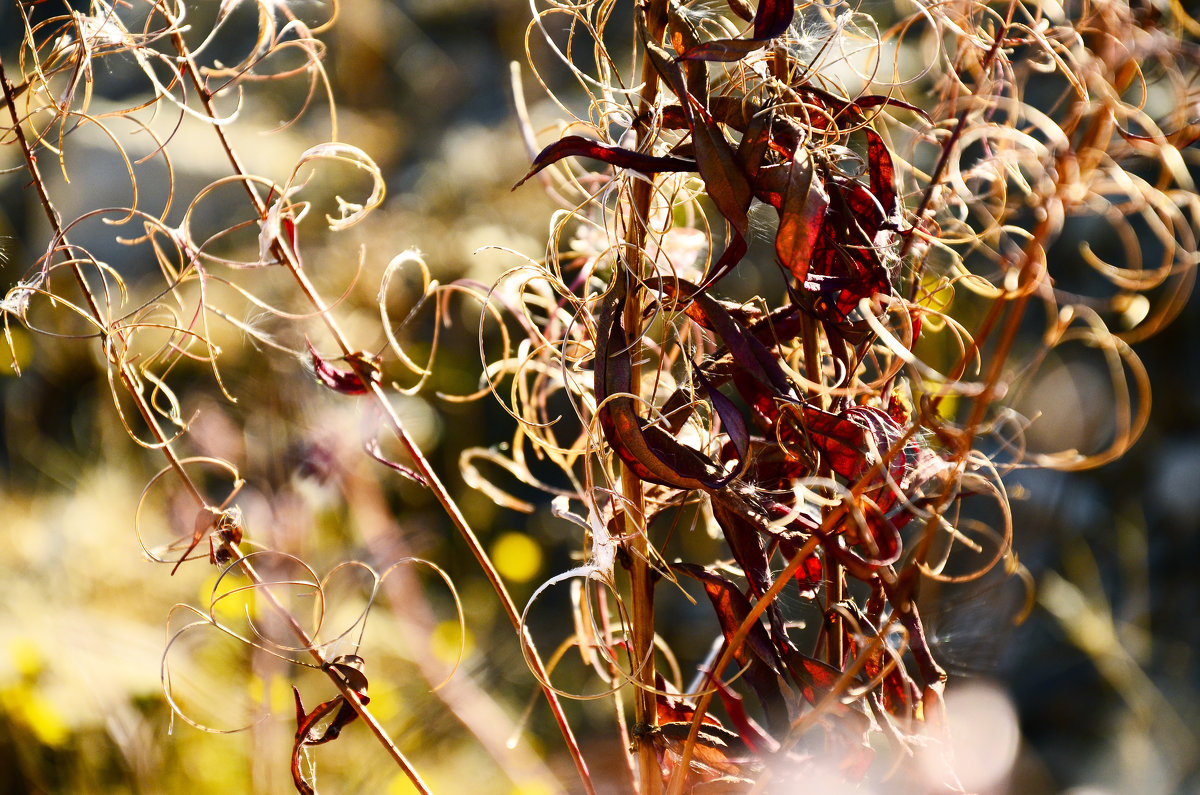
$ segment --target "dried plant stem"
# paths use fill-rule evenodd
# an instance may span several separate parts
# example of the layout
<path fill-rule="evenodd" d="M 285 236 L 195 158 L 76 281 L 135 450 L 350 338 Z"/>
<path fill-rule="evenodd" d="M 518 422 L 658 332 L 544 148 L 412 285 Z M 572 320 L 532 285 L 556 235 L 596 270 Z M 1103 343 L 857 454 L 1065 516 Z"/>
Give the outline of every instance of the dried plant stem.
<path fill-rule="evenodd" d="M 306 299 L 318 313 L 335 341 L 364 384 L 371 384 L 370 391 L 392 430 L 463 539 L 500 600 L 504 610 L 526 650 L 534 674 L 546 697 L 586 792 L 595 792 L 589 771 L 557 695 L 549 685 L 549 677 L 529 633 L 522 623 L 520 614 L 507 588 L 484 548 L 454 500 L 416 443 L 407 432 L 382 386 L 365 371 L 366 365 L 350 355 L 358 350 L 352 345 L 303 269 L 294 251 L 275 239 L 272 243 L 272 253 L 286 266 Z M 255 211 L 262 217 L 266 217 L 267 207 L 250 180 L 245 178 L 247 174 L 222 127 L 214 124 L 213 129 L 235 173 L 240 177 Z M 176 32 L 173 36 L 174 45 L 207 114 L 216 117 L 211 94 L 207 89 L 182 37 Z"/>
<path fill-rule="evenodd" d="M 500 707 L 495 698 L 470 677 L 446 676 L 445 667 L 431 651 L 431 636 L 437 619 L 423 595 L 420 583 L 412 573 L 400 568 L 382 583 L 390 605 L 404 605 L 403 611 L 391 611 L 405 655 L 419 670 L 432 689 L 431 695 L 439 699 L 475 738 L 514 785 L 549 791 L 563 788 L 547 764 L 533 749 L 521 744 L 507 746 L 507 741 L 518 726 L 517 722 Z M 402 534 L 397 532 L 397 522 L 377 481 L 356 470 L 346 484 L 348 501 L 356 506 L 357 525 L 373 560 L 398 560 L 414 557 Z"/>
<path fill-rule="evenodd" d="M 290 612 L 278 600 L 268 587 L 258 587 L 255 592 L 262 593 L 273 610 L 283 618 L 291 632 L 310 654 L 316 663 L 329 677 L 345 700 L 355 711 L 377 740 L 381 744 L 420 793 L 430 793 L 429 789 L 415 769 L 391 739 L 387 732 L 361 700 L 358 694 L 334 668 L 330 667 L 313 640 Z M 234 544 L 226 544 L 226 549 L 233 555 L 233 562 L 255 583 L 261 585 L 263 581 L 251 564 Z"/>
<path fill-rule="evenodd" d="M 778 575 L 770 587 L 752 605 L 749 613 L 725 646 L 720 656 L 705 676 L 703 692 L 696 705 L 690 730 L 670 781 L 667 795 L 682 795 L 687 781 L 687 776 L 700 728 L 716 690 L 713 684 L 733 659 L 737 651 L 746 640 L 751 629 L 784 588 L 788 585 L 807 557 L 814 552 L 819 543 L 820 535 L 813 535 L 792 557 L 788 564 Z M 835 520 L 842 515 L 842 511 L 833 511 L 824 523 L 827 529 L 835 524 Z"/>
<path fill-rule="evenodd" d="M 826 659 L 831 666 L 840 669 L 844 655 L 844 632 L 841 614 L 836 608 L 845 597 L 845 578 L 842 564 L 831 555 L 823 561 L 826 599 L 823 631 L 825 635 Z M 823 384 L 820 363 L 820 328 L 814 317 L 802 312 L 800 318 L 806 377 L 811 383 L 819 385 Z M 816 404 L 824 408 L 828 402 L 827 395 L 822 391 L 818 391 L 814 398 Z"/>
<path fill-rule="evenodd" d="M 630 555 L 631 621 L 632 648 L 630 653 L 636 689 L 634 700 L 635 726 L 635 748 L 637 756 L 638 790 L 643 795 L 657 795 L 662 789 L 662 776 L 656 748 L 648 739 L 650 729 L 657 724 L 657 705 L 654 648 L 655 623 L 654 610 L 654 572 L 651 568 L 643 483 L 627 466 L 621 465 L 621 484 L 624 501 L 624 529 Z M 642 258 L 653 193 L 653 174 L 645 180 L 635 180 L 631 187 L 631 203 L 626 230 L 624 265 L 631 271 L 613 278 L 624 278 L 624 283 L 615 285 L 610 300 L 616 300 L 625 293 L 623 325 L 627 332 L 626 344 L 633 345 L 631 379 L 635 391 L 641 382 L 640 347 L 643 323 L 639 292 L 642 275 Z M 639 9 L 645 16 L 646 35 L 657 45 L 665 33 L 667 4 L 662 0 L 651 0 Z M 644 86 L 640 97 L 638 118 L 646 119 L 658 96 L 658 75 L 649 58 L 644 55 L 642 76 Z M 638 150 L 643 149 L 649 131 L 643 123 L 637 130 Z"/>
<path fill-rule="evenodd" d="M 421 793 L 429 793 L 428 789 L 419 775 L 357 695 L 335 670 L 326 666 L 326 660 L 296 619 L 276 598 L 253 567 L 242 555 L 236 544 L 226 542 L 225 546 L 242 572 L 255 584 L 257 592 L 262 593 L 272 608 L 285 622 L 301 646 L 307 649 L 317 665 L 326 673 L 342 695 Z M 173 471 L 200 509 L 207 505 L 202 492 L 186 471 L 170 440 L 142 393 L 136 377 L 128 365 L 108 343 L 110 332 L 80 265 L 75 263 L 72 269 L 93 319 L 102 330 L 100 334 L 109 363 L 117 368 L 120 379 Z M 0 59 L 0 83 L 13 120 L 13 127 L 46 216 L 53 229 L 56 241 L 65 246 L 69 245 L 38 168 L 36 157 L 23 133 L 17 113 L 10 82 Z"/>

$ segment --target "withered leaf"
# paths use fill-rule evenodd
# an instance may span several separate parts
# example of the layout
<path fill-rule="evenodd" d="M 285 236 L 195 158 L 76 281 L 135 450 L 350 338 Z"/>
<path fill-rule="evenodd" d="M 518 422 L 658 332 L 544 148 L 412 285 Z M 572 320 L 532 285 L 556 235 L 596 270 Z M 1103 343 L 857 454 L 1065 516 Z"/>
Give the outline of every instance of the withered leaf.
<path fill-rule="evenodd" d="M 782 688 L 780 653 L 764 626 L 756 620 L 751 626 L 745 641 L 734 650 L 734 657 L 740 667 L 745 668 L 745 678 L 762 704 L 770 732 L 785 731 L 789 720 Z M 750 602 L 733 581 L 711 568 L 685 563 L 671 564 L 671 569 L 695 579 L 702 584 L 714 608 L 726 642 L 730 642 L 742 623 L 750 613 Z"/>
<path fill-rule="evenodd" d="M 595 159 L 620 168 L 625 168 L 645 173 L 693 171 L 697 165 L 689 160 L 667 156 L 655 156 L 626 149 L 579 136 L 567 136 L 547 146 L 539 153 L 530 169 L 523 178 L 514 185 L 514 190 L 546 167 L 566 157 L 575 156 Z"/>
<path fill-rule="evenodd" d="M 754 39 L 771 39 L 783 34 L 791 24 L 794 16 L 795 4 L 792 0 L 759 0 L 758 8 L 754 20 Z"/>
<path fill-rule="evenodd" d="M 648 423 L 637 414 L 636 402 L 632 395 L 632 364 L 621 316 L 626 299 L 622 295 L 609 298 L 599 320 L 596 348 L 595 371 L 595 394 L 600 407 L 597 416 L 606 439 L 623 462 L 642 480 L 687 490 L 717 488 L 727 481 L 719 467 L 704 455 L 684 445 L 658 426 Z"/>
<path fill-rule="evenodd" d="M 310 341 L 306 340 L 315 374 L 320 383 L 337 392 L 348 395 L 364 395 L 370 388 L 356 369 L 342 370 L 333 366 L 330 362 L 321 356 Z M 381 373 L 377 362 L 363 353 L 357 353 L 345 358 L 359 365 L 359 369 L 366 372 L 371 385 L 381 380 Z"/>
<path fill-rule="evenodd" d="M 799 282 L 804 282 L 808 274 L 814 248 L 823 228 L 829 200 L 821 179 L 815 172 L 811 157 L 803 147 L 797 149 L 787 170 L 787 177 L 779 207 L 779 223 L 776 238 L 776 252 L 781 264 L 791 272 Z"/>

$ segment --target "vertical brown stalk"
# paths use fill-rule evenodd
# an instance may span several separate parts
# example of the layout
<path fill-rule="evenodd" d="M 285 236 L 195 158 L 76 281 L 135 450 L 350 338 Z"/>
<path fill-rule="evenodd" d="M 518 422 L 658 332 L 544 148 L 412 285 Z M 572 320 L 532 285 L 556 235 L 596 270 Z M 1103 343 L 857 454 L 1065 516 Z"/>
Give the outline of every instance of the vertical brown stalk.
<path fill-rule="evenodd" d="M 656 795 L 661 791 L 662 778 L 656 750 L 647 733 L 656 723 L 657 701 L 655 694 L 654 635 L 654 573 L 650 565 L 649 541 L 645 524 L 645 506 L 643 484 L 634 472 L 621 465 L 621 488 L 625 502 L 624 529 L 631 560 L 630 572 L 632 637 L 631 659 L 635 676 L 635 747 L 637 755 L 638 787 L 642 795 Z M 646 225 L 653 194 L 653 175 L 648 175 L 648 181 L 633 181 L 625 244 L 626 286 L 616 285 L 617 291 L 628 291 L 622 322 L 628 334 L 628 343 L 636 346 L 642 335 L 640 280 L 644 277 L 642 254 L 646 237 Z M 651 0 L 640 7 L 648 37 L 656 43 L 661 41 L 665 30 L 667 5 L 665 0 Z M 659 77 L 647 57 L 643 63 L 644 90 L 639 101 L 638 119 L 646 119 L 657 98 Z M 630 352 L 633 363 L 632 382 L 636 390 L 641 380 L 638 350 Z M 651 132 L 643 123 L 637 130 L 639 152 L 644 150 Z"/>

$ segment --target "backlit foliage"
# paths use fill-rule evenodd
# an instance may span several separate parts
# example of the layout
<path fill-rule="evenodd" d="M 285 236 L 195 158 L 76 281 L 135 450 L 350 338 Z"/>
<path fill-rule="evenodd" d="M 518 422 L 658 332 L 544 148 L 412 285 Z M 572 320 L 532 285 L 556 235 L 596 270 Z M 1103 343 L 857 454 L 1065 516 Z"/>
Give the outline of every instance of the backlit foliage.
<path fill-rule="evenodd" d="M 274 399 L 357 401 L 363 457 L 439 504 L 500 603 L 585 791 L 597 786 L 571 724 L 571 699 L 606 700 L 630 769 L 603 777 L 644 792 L 763 791 L 794 780 L 961 790 L 960 771 L 946 761 L 945 672 L 922 621 L 922 591 L 968 582 L 1027 577 L 1016 556 L 1006 475 L 1020 468 L 1087 469 L 1119 458 L 1143 431 L 1150 405 L 1147 377 L 1131 347 L 1178 315 L 1194 280 L 1200 207 L 1193 181 L 1198 121 L 1196 24 L 1178 4 L 913 2 L 875 8 L 841 3 L 532 1 L 524 65 L 513 65 L 513 91 L 530 162 L 495 164 L 556 201 L 544 257 L 505 252 L 512 265 L 493 285 L 467 278 L 442 283 L 403 241 L 371 242 L 350 269 L 323 268 L 310 241 L 344 235 L 384 204 L 387 178 L 368 152 L 342 141 L 322 36 L 336 22 L 340 7 L 266 1 L 94 3 L 85 10 L 16 1 L 23 44 L 0 63 L 0 141 L 49 228 L 0 304 L 14 361 L 27 331 L 51 345 L 84 346 L 105 377 L 115 417 L 155 467 L 131 520 L 146 556 L 172 575 L 190 560 L 218 567 L 207 605 L 165 605 L 164 695 L 181 721 L 216 732 L 241 728 L 213 699 L 179 688 L 176 659 L 203 656 L 206 637 L 242 650 L 249 660 L 323 675 L 329 699 L 292 689 L 291 781 L 299 792 L 315 792 L 313 750 L 362 722 L 417 791 L 429 786 L 372 711 L 373 658 L 362 641 L 373 613 L 432 612 L 411 571 L 429 571 L 461 649 L 467 635 L 457 588 L 445 568 L 366 538 L 373 565 L 340 558 L 326 572 L 246 522 L 252 501 L 242 462 L 205 448 L 189 389 L 199 381 L 231 403 L 264 391 Z M 555 572 L 520 606 L 507 589 L 536 572 L 511 560 L 527 536 L 509 533 L 496 565 L 412 434 L 400 407 L 438 377 L 443 335 L 462 316 L 477 317 L 482 372 L 476 388 L 436 396 L 447 404 L 496 399 L 513 422 L 506 445 L 480 436 L 461 456 L 462 477 L 499 506 L 528 513 L 543 505 L 577 536 L 581 564 Z M 1064 361 L 1089 361 L 1106 376 L 1096 420 L 1068 435 L 1039 432 L 1039 378 Z M 707 602 L 711 653 L 698 655 L 671 632 L 655 605 L 676 597 Z M 226 365 L 230 350 L 248 340 L 261 360 L 308 376 L 299 399 Z M 444 701 L 502 768 L 504 752 L 460 698 Z M 573 630 L 546 658 L 533 642 L 543 616 L 568 617 Z M 260 168 L 244 129 L 292 135 Z M 525 105 L 540 90 L 560 118 L 537 130 Z M 99 151 L 120 177 L 93 184 L 86 159 Z M 435 690 L 467 673 L 416 663 Z M 260 722 L 281 699 L 263 697 L 241 717 Z M 352 307 L 364 283 L 377 304 L 370 315 Z M 1116 245 L 1090 244 L 1097 229 Z"/>

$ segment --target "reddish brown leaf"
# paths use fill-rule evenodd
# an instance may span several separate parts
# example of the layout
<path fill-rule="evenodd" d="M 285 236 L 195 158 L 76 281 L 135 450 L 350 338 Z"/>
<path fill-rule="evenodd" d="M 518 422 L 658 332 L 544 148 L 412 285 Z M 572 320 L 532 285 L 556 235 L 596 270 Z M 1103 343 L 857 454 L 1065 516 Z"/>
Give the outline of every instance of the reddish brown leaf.
<path fill-rule="evenodd" d="M 306 338 L 306 342 L 317 379 L 325 386 L 342 394 L 351 395 L 365 394 L 370 388 L 355 369 L 342 370 L 335 367 L 327 360 L 321 357 L 313 345 Z M 359 365 L 359 368 L 367 373 L 371 383 L 378 383 L 381 378 L 378 362 L 362 353 L 358 353 L 346 358 Z"/>
<path fill-rule="evenodd" d="M 721 528 L 734 559 L 745 575 L 751 592 L 756 598 L 760 598 L 770 586 L 772 581 L 768 559 L 762 537 L 753 523 L 738 512 L 730 510 L 727 506 L 714 502 L 712 506 L 714 517 Z M 766 612 L 772 628 L 772 633 L 778 642 L 786 642 L 782 612 L 773 601 L 767 608 Z"/>
<path fill-rule="evenodd" d="M 691 161 L 679 158 L 654 156 L 606 144 L 579 136 L 566 136 L 543 149 L 535 159 L 533 165 L 523 178 L 513 186 L 513 190 L 546 167 L 566 157 L 575 156 L 595 159 L 614 166 L 646 173 L 694 171 L 697 165 Z"/>
<path fill-rule="evenodd" d="M 722 776 L 741 778 L 752 775 L 761 767 L 761 763 L 753 759 L 738 735 L 720 726 L 705 725 L 699 730 L 692 752 L 688 780 L 692 785 L 714 780 Z M 691 722 L 672 722 L 657 727 L 652 738 L 668 771 L 674 768 L 691 730 Z"/>
<path fill-rule="evenodd" d="M 619 457 L 642 480 L 687 490 L 721 487 L 727 481 L 719 467 L 700 453 L 682 444 L 660 427 L 648 423 L 637 414 L 636 402 L 632 396 L 632 366 L 624 329 L 621 320 L 624 297 L 614 297 L 609 299 L 601 315 L 598 327 L 595 366 L 595 395 L 600 407 L 598 417 L 605 437 Z"/>
<path fill-rule="evenodd" d="M 752 21 L 754 17 L 754 10 L 747 0 L 726 0 L 731 11 L 737 16 L 747 22 Z"/>
<path fill-rule="evenodd" d="M 298 689 L 293 686 L 297 725 L 291 763 L 293 781 L 297 791 L 303 795 L 314 795 L 315 791 L 304 778 L 300 766 L 300 759 L 303 747 L 324 744 L 337 738 L 345 726 L 352 722 L 358 717 L 358 713 L 342 694 L 319 704 L 310 712 L 305 711 Z M 364 660 L 356 655 L 346 655 L 324 666 L 340 676 L 348 688 L 353 691 L 363 705 L 370 701 L 367 691 L 367 679 L 361 668 Z M 334 717 L 323 729 L 319 726 L 331 713 Z"/>
<path fill-rule="evenodd" d="M 758 756 L 775 753 L 779 748 L 779 743 L 769 735 L 746 713 L 742 697 L 730 688 L 720 678 L 713 681 L 722 703 L 741 739 L 750 752 Z"/>
<path fill-rule="evenodd" d="M 780 681 L 781 668 L 779 653 L 763 625 L 757 621 L 752 624 L 744 643 L 734 650 L 734 657 L 740 666 L 746 669 L 745 678 L 762 704 L 770 730 L 774 733 L 785 730 L 789 721 Z M 750 601 L 733 582 L 713 569 L 692 564 L 675 563 L 670 568 L 701 582 L 715 610 L 725 639 L 729 642 L 751 610 Z"/>
<path fill-rule="evenodd" d="M 779 208 L 779 223 L 776 238 L 776 252 L 781 264 L 791 272 L 799 282 L 803 283 L 807 277 L 814 247 L 823 228 L 829 200 L 819 176 L 815 174 L 811 158 L 805 149 L 800 148 L 796 152 L 787 171 L 787 181 Z"/>
<path fill-rule="evenodd" d="M 898 226 L 900 219 L 900 201 L 896 190 L 894 166 L 890 153 L 880 136 L 873 130 L 867 127 L 866 132 L 868 143 L 868 173 L 871 191 L 881 204 L 886 222 Z"/>
<path fill-rule="evenodd" d="M 667 683 L 660 673 L 656 673 L 656 687 L 659 691 L 656 695 L 656 715 L 658 724 L 677 723 L 689 723 L 694 719 L 695 711 L 693 707 L 677 696 L 666 693 Z M 721 726 L 720 721 L 710 714 L 705 714 L 702 719 L 702 724 Z"/>
<path fill-rule="evenodd" d="M 689 49 L 681 54 L 681 59 L 687 61 L 702 61 L 723 63 L 736 62 L 766 45 L 768 40 L 754 38 L 752 39 L 719 39 L 705 42 Z"/>
<path fill-rule="evenodd" d="M 754 20 L 754 39 L 771 39 L 783 34 L 791 24 L 794 16 L 795 6 L 793 0 L 760 0 Z"/>
<path fill-rule="evenodd" d="M 663 81 L 677 97 L 680 103 L 678 108 L 689 129 L 693 125 L 694 109 L 697 105 L 704 108 L 707 90 L 705 86 L 703 95 L 694 98 L 689 91 L 689 84 L 679 63 L 668 52 L 655 42 L 643 36 L 646 56 Z M 641 24 L 641 18 L 639 14 L 639 31 Z"/>
<path fill-rule="evenodd" d="M 310 712 L 305 711 L 298 689 L 293 687 L 296 708 L 297 726 L 291 761 L 291 769 L 294 785 L 299 795 L 315 795 L 315 789 L 305 780 L 301 767 L 301 755 L 303 746 L 315 744 L 312 740 L 318 723 L 344 703 L 343 697 L 339 696 L 321 703 Z"/>

